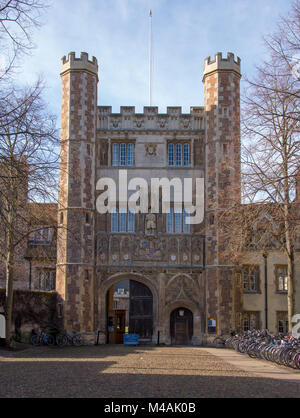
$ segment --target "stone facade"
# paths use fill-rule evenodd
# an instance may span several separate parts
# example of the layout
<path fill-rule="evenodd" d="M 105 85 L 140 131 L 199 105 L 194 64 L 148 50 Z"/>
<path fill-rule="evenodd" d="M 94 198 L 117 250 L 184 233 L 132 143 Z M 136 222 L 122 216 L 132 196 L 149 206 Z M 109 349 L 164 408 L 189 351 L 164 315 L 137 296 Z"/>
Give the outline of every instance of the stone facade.
<path fill-rule="evenodd" d="M 49 218 L 35 216 L 43 227 L 52 231 L 45 242 L 32 240 L 23 249 L 23 271 L 18 273 L 19 287 L 53 291 L 53 273 L 56 268 L 57 311 L 67 331 L 81 331 L 87 343 L 94 343 L 100 330 L 100 342 L 107 342 L 109 323 L 108 312 L 115 310 L 109 298 L 118 282 L 128 281 L 145 285 L 151 294 L 151 314 L 143 312 L 145 321 L 151 317 L 151 342 L 170 344 L 174 339 L 174 331 L 184 333 L 183 322 L 173 320 L 185 310 L 193 322 L 188 324 L 192 332 L 189 342 L 196 345 L 207 344 L 218 334 L 227 334 L 231 331 L 265 326 L 267 320 L 271 332 L 277 332 L 284 323 L 287 312 L 286 292 L 277 285 L 286 263 L 284 255 L 277 249 L 270 251 L 266 260 L 260 250 L 246 252 L 238 267 L 228 256 L 220 214 L 240 199 L 240 88 L 241 68 L 240 59 L 229 53 L 225 59 L 218 52 L 213 59 L 207 58 L 204 65 L 204 107 L 191 107 L 189 114 L 183 114 L 181 107 L 168 107 L 165 113 L 159 113 L 157 107 L 147 105 L 142 113 L 136 113 L 133 106 L 122 106 L 119 113 L 112 113 L 111 106 L 97 106 L 98 64 L 96 58 L 89 59 L 85 52 L 78 58 L 71 52 L 62 62 L 61 158 L 58 205 L 32 207 L 31 211 L 39 210 L 52 214 Z M 122 220 L 120 214 L 100 214 L 96 209 L 97 199 L 102 192 L 97 186 L 98 180 L 105 177 L 118 181 L 121 169 L 124 179 L 126 169 L 127 183 L 138 176 L 150 184 L 151 178 L 193 178 L 204 178 L 205 206 L 203 223 L 184 228 L 183 219 L 161 213 L 151 213 L 150 195 L 148 213 L 135 214 L 131 221 L 128 214 Z M 300 269 L 299 242 L 296 254 L 296 277 Z M 119 304 L 118 312 L 126 311 L 126 324 L 130 323 L 130 313 Z M 4 273 L 0 264 L 0 285 L 4 286 Z M 268 311 L 265 310 L 266 288 L 268 295 Z M 57 213 L 57 223 L 53 218 L 53 213 Z M 210 329 L 213 322 L 217 329 Z M 129 294 L 129 309 L 132 302 Z M 254 273 L 248 269 L 254 267 Z"/>
<path fill-rule="evenodd" d="M 183 114 L 180 107 L 168 107 L 166 114 L 160 114 L 157 107 L 145 107 L 143 113 L 138 114 L 132 106 L 122 106 L 119 114 L 114 114 L 109 106 L 97 106 L 98 65 L 95 57 L 90 61 L 84 52 L 77 58 L 71 53 L 63 59 L 62 74 L 61 165 L 58 216 L 58 248 L 56 286 L 62 302 L 65 328 L 89 333 L 107 328 L 107 291 L 120 280 L 133 280 L 143 283 L 151 290 L 153 297 L 153 343 L 160 332 L 160 342 L 170 343 L 170 315 L 175 308 L 185 308 L 193 312 L 193 344 L 203 344 L 207 338 L 207 317 L 215 318 L 218 323 L 218 332 L 227 332 L 235 327 L 236 310 L 241 308 L 235 286 L 235 267 L 222 257 L 222 235 L 218 229 L 217 209 L 228 207 L 230 197 L 235 198 L 240 193 L 235 186 L 240 184 L 240 153 L 239 100 L 240 60 L 229 54 L 226 59 L 217 53 L 214 61 L 206 60 L 204 67 L 204 81 L 205 100 L 204 107 L 192 107 L 189 114 Z M 147 214 L 135 214 L 133 232 L 112 231 L 112 214 L 101 215 L 94 210 L 98 193 L 94 182 L 103 177 L 118 178 L 119 168 L 127 170 L 128 182 L 134 177 L 142 177 L 148 181 L 152 178 L 205 178 L 205 218 L 202 224 L 191 226 L 188 231 L 168 231 L 166 214 L 157 214 L 152 217 L 153 229 L 148 237 Z M 115 150 L 121 154 L 121 146 L 127 149 L 129 143 L 134 149 L 134 161 L 129 164 L 115 161 Z M 169 160 L 169 144 L 174 144 L 174 150 L 188 149 L 188 157 L 181 156 L 176 158 L 188 158 L 185 164 L 176 162 L 172 165 Z"/>
<path fill-rule="evenodd" d="M 24 212 L 27 211 L 28 215 L 28 222 L 24 223 L 24 238 L 20 243 L 16 250 L 14 260 L 14 289 L 43 290 L 55 290 L 56 261 L 57 253 L 57 236 L 56 232 L 57 226 L 57 203 L 30 203 L 24 204 Z M 0 288 L 6 287 L 6 275 L 5 262 L 0 262 Z M 40 273 L 45 273 L 49 276 L 49 280 L 43 280 Z M 26 232 L 28 238 L 26 240 Z"/>

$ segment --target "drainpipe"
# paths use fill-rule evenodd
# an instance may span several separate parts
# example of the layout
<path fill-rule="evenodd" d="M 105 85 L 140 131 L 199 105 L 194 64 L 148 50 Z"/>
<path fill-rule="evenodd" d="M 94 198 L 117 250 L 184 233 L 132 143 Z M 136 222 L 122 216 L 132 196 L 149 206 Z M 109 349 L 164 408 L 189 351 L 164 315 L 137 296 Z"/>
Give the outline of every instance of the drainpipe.
<path fill-rule="evenodd" d="M 32 260 L 29 256 L 28 258 L 29 266 L 29 270 L 28 285 L 29 290 L 31 290 L 32 284 Z"/>
<path fill-rule="evenodd" d="M 207 237 L 203 236 L 203 244 L 202 253 L 203 261 L 202 265 L 203 263 L 203 268 L 205 268 L 206 264 L 206 238 Z"/>
<path fill-rule="evenodd" d="M 264 260 L 264 268 L 265 286 L 265 329 L 268 329 L 268 277 L 267 258 L 267 253 L 265 253 L 263 254 Z"/>

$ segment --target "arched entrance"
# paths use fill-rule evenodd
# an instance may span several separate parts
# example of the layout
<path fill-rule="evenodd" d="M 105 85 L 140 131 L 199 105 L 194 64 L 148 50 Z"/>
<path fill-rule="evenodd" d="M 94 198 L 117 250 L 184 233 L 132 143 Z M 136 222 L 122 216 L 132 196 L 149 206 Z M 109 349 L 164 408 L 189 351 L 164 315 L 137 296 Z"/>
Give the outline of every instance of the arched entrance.
<path fill-rule="evenodd" d="M 175 345 L 187 345 L 191 344 L 192 340 L 193 332 L 193 313 L 189 309 L 183 308 L 177 308 L 171 312 L 170 319 L 171 343 Z"/>
<path fill-rule="evenodd" d="M 139 334 L 139 341 L 143 344 L 152 342 L 153 324 L 153 297 L 152 293 L 148 287 L 142 283 L 134 280 L 123 280 L 110 287 L 107 293 L 107 333 L 108 337 L 107 342 L 113 344 L 123 344 L 123 333 Z"/>

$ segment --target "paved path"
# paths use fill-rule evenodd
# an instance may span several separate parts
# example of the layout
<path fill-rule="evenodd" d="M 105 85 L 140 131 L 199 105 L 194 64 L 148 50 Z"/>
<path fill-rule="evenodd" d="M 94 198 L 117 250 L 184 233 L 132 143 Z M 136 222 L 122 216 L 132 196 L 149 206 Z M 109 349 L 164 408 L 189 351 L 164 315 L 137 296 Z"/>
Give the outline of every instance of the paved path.
<path fill-rule="evenodd" d="M 300 397 L 300 373 L 258 360 L 249 359 L 230 350 L 189 347 L 152 347 L 94 346 L 92 347 L 66 347 L 62 349 L 45 347 L 31 348 L 17 352 L 7 352 L 0 348 L 0 397 L 69 397 L 132 398 L 166 397 L 182 398 L 225 397 Z"/>
<path fill-rule="evenodd" d="M 232 350 L 221 349 L 211 348 L 207 348 L 206 351 L 211 354 L 217 356 L 227 362 L 243 370 L 248 371 L 255 375 L 260 377 L 267 378 L 278 379 L 286 381 L 291 381 L 300 383 L 300 371 L 289 368 L 283 366 L 279 366 L 271 362 L 265 361 L 258 359 L 253 359 L 246 355 L 240 354 Z M 300 398 L 300 392 L 299 395 Z"/>

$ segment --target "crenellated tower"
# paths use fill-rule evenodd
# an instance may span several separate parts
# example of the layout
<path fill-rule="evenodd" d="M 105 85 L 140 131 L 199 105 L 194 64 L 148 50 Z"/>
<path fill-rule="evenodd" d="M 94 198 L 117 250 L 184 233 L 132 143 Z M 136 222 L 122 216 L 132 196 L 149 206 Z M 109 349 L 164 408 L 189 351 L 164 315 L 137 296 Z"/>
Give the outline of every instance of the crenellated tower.
<path fill-rule="evenodd" d="M 219 333 L 225 333 L 236 327 L 237 311 L 241 309 L 237 300 L 235 284 L 236 278 L 236 268 L 230 258 L 226 253 L 226 239 L 222 234 L 220 222 L 220 215 L 223 209 L 228 209 L 240 201 L 240 87 L 241 71 L 240 58 L 235 58 L 232 53 L 227 53 L 227 58 L 223 58 L 221 53 L 217 53 L 212 61 L 209 56 L 205 61 L 203 82 L 204 86 L 204 105 L 206 117 L 205 142 L 206 155 L 205 160 L 206 243 L 206 318 L 216 318 Z"/>
<path fill-rule="evenodd" d="M 81 53 L 80 58 L 75 58 L 75 53 L 71 52 L 67 57 L 62 57 L 62 69 L 61 73 L 62 85 L 61 136 L 60 176 L 59 183 L 57 266 L 56 287 L 61 299 L 62 315 L 65 329 L 71 331 L 83 331 L 87 333 L 94 331 L 94 275 L 95 263 L 94 259 L 95 209 L 95 158 L 97 99 L 98 65 L 95 56 L 90 61 L 87 53 Z"/>

